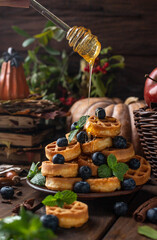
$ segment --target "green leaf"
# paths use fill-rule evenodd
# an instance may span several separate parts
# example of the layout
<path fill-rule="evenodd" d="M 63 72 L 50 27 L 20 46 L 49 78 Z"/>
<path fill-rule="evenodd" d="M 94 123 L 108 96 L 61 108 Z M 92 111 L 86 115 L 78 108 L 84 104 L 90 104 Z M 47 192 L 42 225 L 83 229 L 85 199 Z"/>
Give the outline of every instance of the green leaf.
<path fill-rule="evenodd" d="M 27 32 L 16 26 L 12 26 L 12 28 L 15 32 L 24 37 L 30 38 L 30 36 Z"/>
<path fill-rule="evenodd" d="M 105 164 L 101 165 L 98 169 L 98 176 L 101 178 L 107 178 L 112 177 L 112 170 Z"/>
<path fill-rule="evenodd" d="M 72 204 L 73 202 L 77 200 L 77 194 L 72 191 L 68 190 L 64 190 L 63 192 L 62 190 L 63 200 L 64 202 L 68 204 Z"/>
<path fill-rule="evenodd" d="M 117 165 L 117 160 L 115 156 L 116 155 L 110 154 L 107 158 L 107 162 L 109 167 L 112 169 Z"/>
<path fill-rule="evenodd" d="M 22 44 L 23 47 L 27 47 L 35 41 L 35 39 L 33 38 L 29 38 L 25 40 Z"/>
<path fill-rule="evenodd" d="M 80 128 L 79 129 L 83 127 L 84 126 L 86 122 L 89 117 L 88 115 L 84 116 L 83 116 L 78 120 L 76 128 Z"/>
<path fill-rule="evenodd" d="M 151 239 L 157 240 L 157 231 L 151 227 L 144 225 L 146 226 L 139 226 L 138 229 L 138 233 L 147 237 Z"/>
<path fill-rule="evenodd" d="M 39 172 L 38 167 L 38 166 L 40 162 L 36 163 L 36 164 L 33 162 L 28 173 L 27 178 L 31 178 L 35 176 L 35 174 Z"/>
<path fill-rule="evenodd" d="M 54 196 L 50 195 L 45 198 L 42 202 L 44 205 L 49 206 L 54 206 L 58 205 L 57 206 L 62 208 L 65 202 L 67 204 L 72 204 L 73 202 L 77 200 L 77 194 L 69 190 L 65 190 L 61 192 L 57 192 Z"/>
<path fill-rule="evenodd" d="M 71 131 L 68 137 L 69 144 L 71 142 L 77 133 L 78 133 L 79 129 L 74 129 L 76 130 Z"/>
<path fill-rule="evenodd" d="M 113 175 L 117 177 L 120 181 L 123 181 L 123 178 L 125 174 L 129 169 L 128 165 L 124 163 L 117 163 L 117 165 L 116 165 L 112 168 L 113 172 Z"/>
<path fill-rule="evenodd" d="M 36 185 L 43 186 L 45 186 L 45 176 L 42 175 L 41 172 L 37 173 L 30 181 L 32 183 Z"/>
<path fill-rule="evenodd" d="M 45 47 L 46 52 L 47 52 L 52 55 L 55 56 L 59 56 L 60 54 L 60 52 L 59 51 L 52 48 L 48 46 Z"/>
<path fill-rule="evenodd" d="M 102 49 L 100 53 L 102 55 L 106 54 L 110 51 L 112 51 L 112 47 L 108 46 L 110 47 L 104 48 Z"/>

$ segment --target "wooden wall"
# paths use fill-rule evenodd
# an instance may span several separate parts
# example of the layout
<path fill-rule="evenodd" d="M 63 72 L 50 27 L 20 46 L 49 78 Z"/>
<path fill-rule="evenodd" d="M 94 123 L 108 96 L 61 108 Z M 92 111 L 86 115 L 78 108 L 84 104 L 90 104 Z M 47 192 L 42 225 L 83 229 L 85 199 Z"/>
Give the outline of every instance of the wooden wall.
<path fill-rule="evenodd" d="M 157 23 L 157 1 L 155 0 L 107 0 L 86 0 L 82 1 L 78 0 L 40 0 L 40 2 L 51 11 L 58 16 L 70 26 L 84 26 L 91 29 L 93 34 L 97 35 L 103 47 L 112 46 L 114 50 L 114 53 L 124 55 L 126 63 L 125 75 L 116 81 L 117 90 L 114 95 L 124 98 L 131 95 L 137 96 L 141 98 L 143 97 L 144 78 L 144 74 L 150 72 L 157 64 L 157 33 L 156 29 Z M 44 17 L 40 15 L 33 9 L 17 9 L 4 7 L 0 7 L 0 54 L 10 46 L 12 46 L 17 50 L 24 51 L 21 46 L 24 39 L 13 32 L 11 26 L 16 25 L 26 30 L 31 34 L 35 34 L 41 31 L 46 21 Z M 79 64 L 80 57 L 75 54 L 70 60 L 70 67 L 72 72 L 77 71 Z M 66 48 L 69 53 L 71 50 L 68 45 L 66 40 L 59 43 L 53 41 L 53 46 L 59 49 Z"/>

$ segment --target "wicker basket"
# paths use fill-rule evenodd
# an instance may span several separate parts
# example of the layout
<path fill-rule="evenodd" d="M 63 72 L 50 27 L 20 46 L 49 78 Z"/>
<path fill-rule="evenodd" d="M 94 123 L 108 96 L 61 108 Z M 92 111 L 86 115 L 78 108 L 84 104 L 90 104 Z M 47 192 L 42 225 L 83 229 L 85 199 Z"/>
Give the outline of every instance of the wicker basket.
<path fill-rule="evenodd" d="M 140 140 L 146 159 L 150 162 L 152 169 L 153 174 L 156 179 L 157 175 L 157 108 L 153 109 L 150 109 L 146 107 L 145 108 L 141 108 L 137 110 L 134 111 L 134 116 L 135 124 Z"/>

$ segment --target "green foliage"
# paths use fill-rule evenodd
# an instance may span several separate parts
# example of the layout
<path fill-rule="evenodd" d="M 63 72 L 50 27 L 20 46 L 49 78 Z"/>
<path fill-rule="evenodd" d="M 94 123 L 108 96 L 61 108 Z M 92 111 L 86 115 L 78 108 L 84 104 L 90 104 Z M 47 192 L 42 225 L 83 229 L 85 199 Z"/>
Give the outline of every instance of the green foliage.
<path fill-rule="evenodd" d="M 36 185 L 43 186 L 45 185 L 45 175 L 44 177 L 41 173 L 41 170 L 38 168 L 39 162 L 36 164 L 33 162 L 28 173 L 27 178 L 30 179 L 30 182 Z"/>
<path fill-rule="evenodd" d="M 55 238 L 55 234 L 49 229 L 44 228 L 40 220 L 39 216 L 36 215 L 28 211 L 25 211 L 24 208 L 22 208 L 19 216 L 15 216 L 7 217 L 1 220 L 0 223 L 0 239 L 3 240 L 46 240 L 44 239 L 51 240 L 54 236 Z"/>
<path fill-rule="evenodd" d="M 65 202 L 67 204 L 72 204 L 73 202 L 77 200 L 77 194 L 72 191 L 69 190 L 65 190 L 61 192 L 57 192 L 54 196 L 50 195 L 45 198 L 42 202 L 44 205 L 49 206 L 54 206 L 58 205 L 57 206 L 62 208 Z"/>
<path fill-rule="evenodd" d="M 102 178 L 102 177 L 106 177 L 106 178 L 110 177 L 114 175 L 115 176 L 121 181 L 123 181 L 124 176 L 126 172 L 127 172 L 129 168 L 127 164 L 123 163 L 118 163 L 116 158 L 115 155 L 111 154 L 107 157 L 107 164 L 109 165 L 104 164 L 99 167 L 98 170 L 98 176 Z"/>
<path fill-rule="evenodd" d="M 145 236 L 145 237 L 149 237 L 147 238 L 152 239 L 157 240 L 157 231 L 151 227 L 149 226 L 145 226 L 147 225 L 143 226 L 139 226 L 138 229 L 138 233 Z"/>

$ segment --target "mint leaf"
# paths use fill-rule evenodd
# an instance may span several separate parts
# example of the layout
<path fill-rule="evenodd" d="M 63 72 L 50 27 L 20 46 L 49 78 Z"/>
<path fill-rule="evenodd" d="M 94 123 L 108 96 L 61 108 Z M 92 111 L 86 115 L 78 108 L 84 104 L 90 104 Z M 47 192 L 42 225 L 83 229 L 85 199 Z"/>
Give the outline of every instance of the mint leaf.
<path fill-rule="evenodd" d="M 27 178 L 31 178 L 35 176 L 37 172 L 38 173 L 39 172 L 38 168 L 39 162 L 36 164 L 33 162 L 28 173 Z"/>
<path fill-rule="evenodd" d="M 129 169 L 128 165 L 124 163 L 116 163 L 118 164 L 114 166 L 112 170 L 113 170 L 113 175 L 117 177 L 120 181 L 123 181 L 123 178 L 125 174 Z"/>
<path fill-rule="evenodd" d="M 75 201 L 77 200 L 77 194 L 69 190 L 65 190 L 61 192 L 57 192 L 54 196 L 50 195 L 45 198 L 42 202 L 44 205 L 49 206 L 54 206 L 58 205 L 57 206 L 62 208 L 64 204 L 64 203 L 71 204 Z"/>
<path fill-rule="evenodd" d="M 101 178 L 107 178 L 112 176 L 112 170 L 105 164 L 101 165 L 98 169 L 98 176 Z"/>
<path fill-rule="evenodd" d="M 71 131 L 68 137 L 69 144 L 71 142 L 77 133 L 78 133 L 79 129 L 74 129 L 76 130 Z"/>
<path fill-rule="evenodd" d="M 115 156 L 116 155 L 110 154 L 107 158 L 107 162 L 109 167 L 112 169 L 117 165 L 117 160 Z"/>
<path fill-rule="evenodd" d="M 39 216 L 36 215 L 28 211 L 24 211 L 26 210 L 23 208 L 22 208 L 19 216 L 8 217 L 1 220 L 0 223 L 0 239 L 6 240 L 11 239 L 15 239 L 19 240 L 19 239 L 23 240 L 34 239 L 42 240 L 44 239 L 51 240 L 55 235 L 51 230 L 44 227 L 43 226 L 40 220 Z"/>
<path fill-rule="evenodd" d="M 37 173 L 30 181 L 32 183 L 36 185 L 43 186 L 45 186 L 45 176 L 42 175 L 41 172 Z"/>
<path fill-rule="evenodd" d="M 63 192 L 62 190 L 63 200 L 64 202 L 68 204 L 72 204 L 73 202 L 77 200 L 77 194 L 72 191 L 68 190 L 64 190 Z"/>
<path fill-rule="evenodd" d="M 89 117 L 88 115 L 84 116 L 83 116 L 78 120 L 76 128 L 78 127 L 79 129 L 83 127 Z"/>
<path fill-rule="evenodd" d="M 154 229 L 150 227 L 145 225 L 146 226 L 139 226 L 138 229 L 138 233 L 147 237 L 151 239 L 157 240 L 157 231 Z"/>

